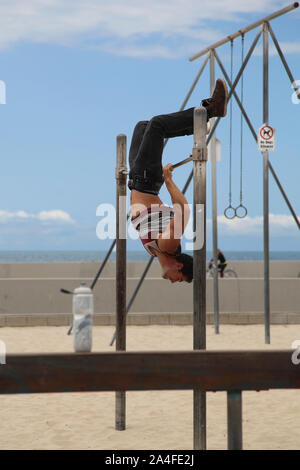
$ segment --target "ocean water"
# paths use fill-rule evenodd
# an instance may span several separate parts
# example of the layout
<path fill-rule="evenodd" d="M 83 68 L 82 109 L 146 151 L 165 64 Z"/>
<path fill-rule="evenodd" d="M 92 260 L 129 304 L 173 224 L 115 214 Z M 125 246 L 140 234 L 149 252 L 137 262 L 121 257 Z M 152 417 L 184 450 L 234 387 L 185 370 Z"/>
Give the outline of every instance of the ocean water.
<path fill-rule="evenodd" d="M 88 261 L 102 262 L 106 255 L 106 251 L 0 251 L 0 263 L 20 263 L 55 262 L 90 262 Z M 237 251 L 224 251 L 224 254 L 227 260 L 238 261 L 252 261 L 263 260 L 263 252 L 257 251 L 245 251 L 241 252 Z M 270 260 L 280 260 L 284 261 L 289 260 L 300 260 L 300 251 L 274 251 L 270 253 Z M 141 251 L 127 251 L 127 261 L 146 261 L 150 258 L 145 250 Z M 115 251 L 110 255 L 110 260 L 115 261 Z M 213 253 L 209 251 L 207 253 L 207 259 L 211 259 Z"/>

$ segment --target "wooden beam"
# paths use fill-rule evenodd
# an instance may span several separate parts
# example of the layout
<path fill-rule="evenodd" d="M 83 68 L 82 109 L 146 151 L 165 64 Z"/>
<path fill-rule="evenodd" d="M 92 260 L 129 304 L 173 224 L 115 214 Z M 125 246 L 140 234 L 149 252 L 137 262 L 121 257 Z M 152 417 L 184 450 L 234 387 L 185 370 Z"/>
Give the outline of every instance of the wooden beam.
<path fill-rule="evenodd" d="M 200 389 L 204 391 L 257 390 L 283 388 L 300 388 L 300 365 L 294 365 L 291 360 L 293 351 L 286 350 L 278 351 L 204 351 L 160 352 L 126 352 L 71 354 L 41 354 L 7 355 L 5 365 L 0 365 L 0 394 L 77 392 L 92 391 L 147 390 Z"/>

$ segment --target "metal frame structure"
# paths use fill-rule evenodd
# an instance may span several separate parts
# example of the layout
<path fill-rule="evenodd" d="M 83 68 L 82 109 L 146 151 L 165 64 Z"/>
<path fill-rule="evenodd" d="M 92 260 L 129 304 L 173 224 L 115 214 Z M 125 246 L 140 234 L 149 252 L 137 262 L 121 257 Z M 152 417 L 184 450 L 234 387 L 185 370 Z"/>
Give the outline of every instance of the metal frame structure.
<path fill-rule="evenodd" d="M 240 109 L 254 139 L 257 140 L 256 132 L 235 90 L 236 87 L 262 33 L 264 37 L 263 46 L 263 89 L 264 93 L 263 116 L 267 121 L 268 115 L 268 39 L 270 35 L 280 58 L 295 91 L 300 100 L 300 91 L 296 86 L 294 78 L 269 22 L 274 19 L 293 10 L 298 7 L 300 3 L 296 2 L 226 37 L 191 57 L 190 62 L 206 54 L 204 61 L 193 83 L 182 104 L 180 111 L 185 108 L 208 62 L 210 62 L 210 86 L 212 90 L 214 79 L 215 60 L 217 62 L 229 87 L 229 99 L 234 97 Z M 265 342 L 270 343 L 270 302 L 269 279 L 269 232 L 268 183 L 268 175 L 270 171 L 299 229 L 300 223 L 292 206 L 268 158 L 267 152 L 264 152 L 263 159 L 264 205 L 264 292 L 265 304 L 264 308 L 265 314 Z M 231 81 L 220 59 L 216 49 L 221 46 L 254 29 L 261 26 L 260 30 L 256 36 L 233 83 Z M 216 192 L 217 188 L 216 179 L 216 155 L 214 139 L 216 129 L 220 119 L 218 117 L 212 124 L 211 130 L 206 143 L 212 142 L 211 148 L 212 154 L 212 190 L 213 212 L 212 216 L 213 224 L 213 249 L 215 265 L 217 258 L 217 199 Z M 218 277 L 216 272 L 214 278 L 214 314 L 215 332 L 219 333 L 219 308 Z M 128 313 L 150 268 L 154 258 L 150 257 L 148 262 L 132 295 L 126 307 L 126 313 Z M 114 239 L 91 285 L 91 289 L 94 288 L 116 244 Z M 192 170 L 182 190 L 183 194 L 187 191 L 193 176 Z M 193 157 L 188 157 L 184 161 L 173 166 L 176 167 L 191 161 Z M 114 333 L 110 345 L 114 342 L 116 335 Z"/>
<path fill-rule="evenodd" d="M 206 140 L 206 108 L 197 106 L 194 113 L 194 145 L 192 155 L 174 166 L 174 168 L 193 160 L 193 169 L 182 191 L 184 195 L 193 177 L 194 184 L 193 215 L 195 235 L 199 211 L 203 211 L 203 229 L 204 239 L 201 247 L 197 246 L 197 235 L 194 242 L 193 319 L 193 347 L 195 351 L 206 349 L 206 177 L 207 145 L 211 140 L 212 182 L 212 193 L 214 270 L 214 291 L 215 333 L 219 333 L 219 308 L 217 258 L 217 194 L 216 171 L 216 138 L 215 134 L 220 118 L 211 120 L 212 129 Z M 269 35 L 270 34 L 286 71 L 300 100 L 300 91 L 294 86 L 295 81 L 284 57 L 269 21 L 298 7 L 298 2 L 293 4 L 227 37 L 190 58 L 194 60 L 207 53 L 207 55 L 201 68 L 180 109 L 184 109 L 207 63 L 210 62 L 210 88 L 212 93 L 215 81 L 215 61 L 218 63 L 230 90 L 228 99 L 235 98 L 255 140 L 257 140 L 256 133 L 238 96 L 235 89 L 254 50 L 261 35 L 263 35 L 263 121 L 268 125 L 269 117 Z M 117 199 L 116 239 L 112 244 L 91 286 L 93 289 L 115 245 L 117 253 L 116 260 L 116 331 L 110 344 L 116 339 L 116 354 L 125 353 L 125 357 L 130 357 L 126 352 L 126 316 L 153 261 L 151 257 L 130 300 L 126 307 L 126 223 L 129 217 L 121 201 L 126 200 L 126 135 L 118 135 L 117 140 L 117 165 L 116 169 Z M 268 152 L 263 152 L 264 224 L 264 288 L 265 310 L 265 342 L 270 344 L 270 301 L 269 278 L 269 169 L 272 174 L 299 228 L 300 224 L 290 203 L 269 160 Z M 233 83 L 231 81 L 216 51 L 217 48 L 259 26 L 261 27 L 248 52 Z M 231 385 L 227 387 L 228 395 L 227 407 L 228 413 L 228 449 L 242 449 L 242 399 L 241 390 L 247 387 L 243 385 Z M 194 392 L 194 411 L 193 416 L 194 438 L 194 449 L 206 450 L 206 391 L 212 388 L 198 387 L 195 378 L 191 387 Z M 132 389 L 127 376 L 119 386 L 119 380 L 114 379 L 110 389 L 116 390 L 115 427 L 119 431 L 126 429 L 126 403 L 125 390 Z M 145 358 L 142 354 L 143 371 L 142 376 L 144 381 Z M 100 386 L 92 387 L 93 391 L 103 389 L 103 381 Z M 131 370 L 136 380 L 139 369 Z M 160 360 L 159 362 L 159 377 L 163 378 Z M 180 361 L 184 360 L 184 353 L 178 353 Z M 58 387 L 53 391 L 67 391 L 64 384 L 63 390 Z M 184 363 L 184 369 L 180 368 L 180 377 L 188 364 Z M 85 387 L 80 389 L 89 390 L 88 382 L 85 382 Z M 124 370 L 118 367 L 118 378 L 120 372 Z M 94 356 L 84 356 L 90 360 Z M 247 370 L 243 361 L 243 371 Z M 91 370 L 90 362 L 87 370 Z M 210 369 L 209 377 L 213 377 Z M 142 389 L 153 387 L 148 385 Z M 70 390 L 75 390 L 73 384 Z M 170 377 L 168 372 L 168 386 Z M 176 388 L 181 388 L 177 383 Z M 261 388 L 256 386 L 256 390 Z"/>
<path fill-rule="evenodd" d="M 207 118 L 207 110 L 203 107 L 196 107 L 194 111 L 194 144 L 192 153 L 194 190 L 193 203 L 193 212 L 194 234 L 195 234 L 193 260 L 193 348 L 197 350 L 206 348 L 206 173 L 207 151 L 206 140 Z M 116 193 L 117 199 L 116 208 L 116 304 L 116 351 L 126 351 L 126 220 L 126 207 L 121 206 L 126 199 L 126 184 L 127 180 L 126 155 L 126 136 L 120 133 L 117 137 Z M 194 449 L 206 450 L 206 393 L 195 388 L 194 393 Z M 116 391 L 115 426 L 116 430 L 126 430 L 126 400 L 125 391 Z"/>
<path fill-rule="evenodd" d="M 257 142 L 257 134 L 235 90 L 262 34 L 263 34 L 263 120 L 267 125 L 269 118 L 269 92 L 268 88 L 269 76 L 268 70 L 269 66 L 269 47 L 268 40 L 270 35 L 280 58 L 295 91 L 300 100 L 300 90 L 296 87 L 294 78 L 269 22 L 270 21 L 297 8 L 300 4 L 296 2 L 244 28 L 201 51 L 190 58 L 190 62 L 206 54 L 207 54 L 201 67 L 180 109 L 184 109 L 196 86 L 208 62 L 210 63 L 210 87 L 212 92 L 215 81 L 215 61 L 219 66 L 229 87 L 229 100 L 234 96 L 253 137 Z M 300 223 L 290 202 L 268 157 L 268 152 L 264 152 L 263 156 L 264 226 L 264 301 L 265 343 L 270 344 L 270 304 L 269 259 L 269 170 L 272 175 L 299 229 Z M 244 34 L 260 26 L 261 27 L 254 40 L 237 74 L 233 84 L 216 50 L 220 46 Z M 215 132 L 220 120 L 220 118 L 211 120 L 211 130 L 207 139 L 207 145 L 211 140 L 212 216 L 214 265 L 217 266 L 217 250 L 218 246 L 217 223 L 217 193 L 216 170 L 216 139 Z M 214 315 L 215 333 L 219 334 L 219 300 L 218 277 L 217 269 L 214 271 Z M 151 256 L 126 308 L 128 313 L 153 261 Z M 182 191 L 184 195 L 192 179 L 193 172 L 191 172 Z M 191 156 L 174 165 L 174 169 L 192 160 Z M 111 341 L 113 345 L 115 334 Z M 110 252 L 113 248 L 113 242 Z M 103 269 L 103 263 L 100 269 Z"/>
<path fill-rule="evenodd" d="M 295 81 L 282 52 L 278 42 L 269 22 L 274 19 L 297 8 L 300 4 L 297 1 L 289 6 L 278 11 L 225 38 L 191 57 L 190 62 L 207 53 L 210 60 L 210 76 L 211 84 L 214 83 L 214 62 L 216 60 L 228 84 L 230 90 L 229 99 L 234 95 L 236 101 L 255 140 L 257 141 L 257 135 L 245 110 L 235 90 L 238 83 L 261 35 L 263 35 L 263 120 L 264 124 L 269 124 L 269 33 L 272 38 L 277 51 L 299 100 L 300 98 L 300 92 L 295 85 Z M 264 312 L 265 334 L 265 343 L 270 345 L 270 283 L 269 279 L 270 275 L 269 266 L 270 262 L 269 257 L 269 170 L 270 170 L 280 191 L 284 198 L 299 229 L 300 229 L 300 224 L 295 212 L 269 160 L 269 153 L 266 151 L 262 153 L 263 159 L 263 209 L 264 231 Z M 246 34 L 246 33 L 260 26 L 261 27 L 253 42 L 245 59 L 233 83 L 231 81 L 216 51 L 216 49 L 226 43 Z M 213 247 L 215 271 L 214 280 L 214 302 L 215 324 L 215 332 L 219 333 L 219 304 L 218 285 L 217 262 L 217 237 L 216 186 L 216 153 L 214 149 L 212 152 L 212 190 L 213 212 Z M 218 123 L 218 119 L 210 132 L 213 134 Z M 213 138 L 212 143 L 212 148 L 215 148 L 215 142 Z"/>
<path fill-rule="evenodd" d="M 8 355 L 6 365 L 0 368 L 0 394 L 12 394 L 116 391 L 116 429 L 125 430 L 125 390 L 183 390 L 192 389 L 194 393 L 194 449 L 206 450 L 206 391 L 227 391 L 228 429 L 228 449 L 242 449 L 242 390 L 255 390 L 300 388 L 300 376 L 297 365 L 292 363 L 292 351 L 204 351 L 206 347 L 206 177 L 207 145 L 212 139 L 212 169 L 214 248 L 214 256 L 216 261 L 217 225 L 216 221 L 215 132 L 219 119 L 214 122 L 209 136 L 206 140 L 206 123 L 207 113 L 205 107 L 196 107 L 194 113 L 194 145 L 192 154 L 193 170 L 183 190 L 184 194 L 193 176 L 194 187 L 193 206 L 194 231 L 195 235 L 200 211 L 203 222 L 203 242 L 200 246 L 196 234 L 194 243 L 193 294 L 194 322 L 193 351 L 171 352 L 126 352 L 126 314 L 137 293 L 137 289 L 126 308 L 126 208 L 122 205 L 126 199 L 126 136 L 122 134 L 117 137 L 116 197 L 117 203 L 116 239 L 109 251 L 109 255 L 116 244 L 117 249 L 116 266 L 116 353 L 80 354 Z M 191 58 L 193 60 L 208 52 L 207 57 L 184 103 L 183 109 L 206 64 L 210 59 L 210 86 L 214 86 L 214 59 L 218 61 L 230 88 L 229 99 L 234 95 L 252 132 L 253 128 L 235 91 L 236 86 L 261 34 L 263 34 L 263 85 L 264 91 L 263 114 L 264 123 L 268 124 L 268 41 L 270 33 L 290 79 L 294 80 L 268 21 L 300 6 L 294 4 L 240 31 Z M 233 84 L 231 83 L 215 49 L 226 42 L 260 25 L 262 25 Z M 268 152 L 263 152 L 264 199 L 265 300 L 266 319 L 266 342 L 270 342 L 269 327 L 269 274 L 268 177 L 270 169 L 287 202 L 286 196 L 268 159 Z M 90 288 L 94 287 L 104 267 L 104 262 Z M 143 279 L 151 265 L 149 261 Z"/>

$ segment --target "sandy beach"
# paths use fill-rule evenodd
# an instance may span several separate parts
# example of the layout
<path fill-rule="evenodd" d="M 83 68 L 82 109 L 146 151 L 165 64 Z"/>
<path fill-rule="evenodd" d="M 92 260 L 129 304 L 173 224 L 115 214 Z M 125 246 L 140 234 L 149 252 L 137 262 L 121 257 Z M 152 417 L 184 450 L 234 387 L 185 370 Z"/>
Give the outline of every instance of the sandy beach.
<path fill-rule="evenodd" d="M 193 443 L 192 414 L 193 399 L 191 391 L 151 392 L 126 392 L 126 412 L 127 430 L 118 432 L 114 428 L 115 393 L 86 393 L 1 396 L 0 449 L 192 449 Z M 267 392 L 243 392 L 243 449 L 300 449 L 300 396 L 297 390 L 272 390 Z M 215 335 L 213 327 L 207 326 L 207 349 L 291 349 L 293 341 L 300 340 L 300 325 L 271 325 L 271 345 L 264 345 L 264 325 L 220 325 L 220 335 Z M 40 327 L 8 328 L 0 328 L 0 339 L 6 343 L 7 353 L 44 352 L 73 352 L 73 336 L 67 336 L 67 327 Z M 128 326 L 127 331 L 127 350 L 192 350 L 192 326 Z M 227 449 L 226 392 L 207 393 L 207 449 Z M 98 326 L 93 329 L 93 352 L 113 350 L 108 344 L 115 328 Z"/>

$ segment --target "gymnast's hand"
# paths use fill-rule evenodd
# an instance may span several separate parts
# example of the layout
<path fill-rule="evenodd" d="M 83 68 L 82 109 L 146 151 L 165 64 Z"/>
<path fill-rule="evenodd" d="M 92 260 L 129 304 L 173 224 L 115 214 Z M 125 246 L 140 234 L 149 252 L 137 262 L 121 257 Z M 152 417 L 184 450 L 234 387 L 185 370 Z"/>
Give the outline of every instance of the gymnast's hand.
<path fill-rule="evenodd" d="M 172 164 L 168 164 L 164 167 L 163 168 L 163 174 L 165 182 L 173 181 L 172 180 L 172 176 L 173 168 Z"/>

